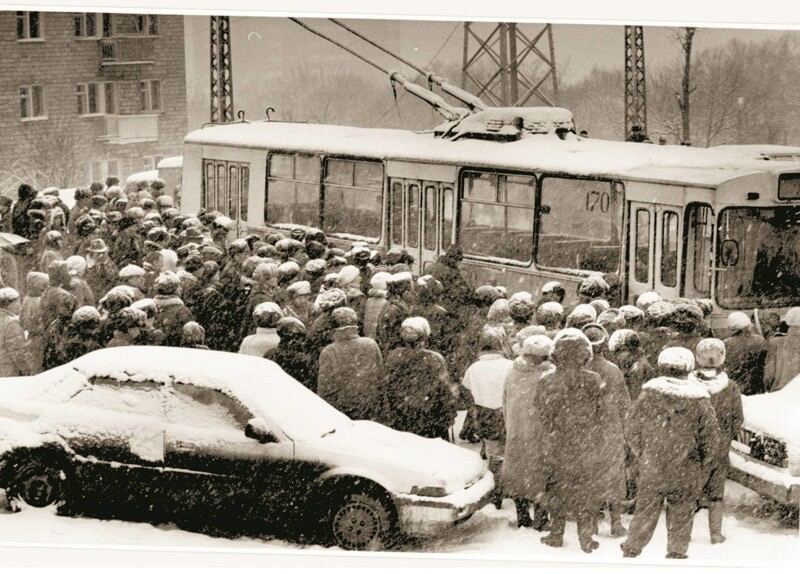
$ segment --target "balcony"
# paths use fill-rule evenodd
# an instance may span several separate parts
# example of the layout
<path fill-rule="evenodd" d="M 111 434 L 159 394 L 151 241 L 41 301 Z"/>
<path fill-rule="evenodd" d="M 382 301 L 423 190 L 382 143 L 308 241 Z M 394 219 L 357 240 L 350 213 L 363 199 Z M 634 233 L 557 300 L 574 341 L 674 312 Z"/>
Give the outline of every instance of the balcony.
<path fill-rule="evenodd" d="M 136 143 L 153 142 L 158 140 L 158 114 L 142 114 L 138 115 L 105 115 L 106 126 L 105 133 L 98 138 L 97 140 L 117 145 Z"/>
<path fill-rule="evenodd" d="M 108 68 L 122 66 L 137 66 L 150 65 L 155 62 L 155 46 L 153 37 L 125 36 L 121 37 L 108 37 L 98 40 L 101 60 L 101 68 Z"/>

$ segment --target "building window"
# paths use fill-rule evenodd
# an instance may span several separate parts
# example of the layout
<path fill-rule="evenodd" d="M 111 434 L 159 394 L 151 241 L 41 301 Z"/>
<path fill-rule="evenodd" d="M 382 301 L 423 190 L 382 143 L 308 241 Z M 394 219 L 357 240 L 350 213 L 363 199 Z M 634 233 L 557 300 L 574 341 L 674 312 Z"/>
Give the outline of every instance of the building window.
<path fill-rule="evenodd" d="M 527 264 L 532 260 L 533 246 L 533 225 L 535 185 L 535 178 L 530 176 L 469 171 L 463 173 L 462 182 L 463 193 L 459 211 L 459 241 L 465 253 L 473 255 L 498 258 Z"/>
<path fill-rule="evenodd" d="M 162 110 L 161 81 L 159 80 L 144 80 L 140 82 L 140 104 L 142 112 L 154 112 Z"/>
<path fill-rule="evenodd" d="M 43 37 L 42 32 L 40 12 L 17 11 L 17 40 L 25 40 L 40 39 Z"/>
<path fill-rule="evenodd" d="M 94 13 L 76 13 L 74 16 L 74 33 L 75 37 L 90 38 L 99 38 L 100 32 L 98 25 L 98 14 Z"/>
<path fill-rule="evenodd" d="M 138 35 L 147 36 L 154 36 L 158 35 L 158 19 L 157 15 L 137 15 L 136 20 L 136 30 Z"/>
<path fill-rule="evenodd" d="M 77 100 L 77 111 L 78 115 L 89 115 L 114 114 L 116 110 L 115 88 L 113 82 L 91 82 L 77 84 L 76 90 Z"/>
<path fill-rule="evenodd" d="M 308 155 L 275 153 L 269 155 L 268 164 L 267 193 L 265 204 L 265 222 L 272 224 L 293 224 L 314 227 L 319 227 L 320 177 L 321 164 L 318 157 Z"/>
<path fill-rule="evenodd" d="M 20 86 L 19 96 L 20 94 L 20 115 L 21 119 L 42 119 L 46 118 L 46 113 L 44 105 L 44 91 L 41 85 Z"/>
<path fill-rule="evenodd" d="M 103 182 L 110 176 L 120 177 L 119 161 L 115 159 L 111 159 L 107 160 L 99 160 L 91 162 L 89 166 L 89 181 L 94 182 L 96 181 Z"/>
<path fill-rule="evenodd" d="M 560 177 L 544 177 L 541 184 L 540 215 L 536 263 L 540 266 L 561 269 L 604 272 L 609 273 L 618 271 L 620 260 L 621 230 L 623 202 L 621 187 L 610 181 Z"/>
<path fill-rule="evenodd" d="M 323 229 L 326 233 L 355 235 L 375 242 L 381 238 L 383 200 L 383 185 L 384 169 L 382 161 L 358 161 L 346 159 L 328 159 L 326 162 L 323 209 Z"/>

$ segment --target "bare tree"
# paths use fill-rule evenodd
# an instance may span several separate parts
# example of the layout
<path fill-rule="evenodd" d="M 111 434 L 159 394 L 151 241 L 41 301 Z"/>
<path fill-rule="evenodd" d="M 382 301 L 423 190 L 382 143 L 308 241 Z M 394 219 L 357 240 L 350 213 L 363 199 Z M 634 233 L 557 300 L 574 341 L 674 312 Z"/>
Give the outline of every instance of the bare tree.
<path fill-rule="evenodd" d="M 678 103 L 681 114 L 682 141 L 685 145 L 691 142 L 690 121 L 691 116 L 690 107 L 690 97 L 694 89 L 691 85 L 691 60 L 693 39 L 696 31 L 695 27 L 686 27 L 681 32 L 677 32 L 676 36 L 680 44 L 683 51 L 683 69 L 680 95 L 678 99 Z"/>

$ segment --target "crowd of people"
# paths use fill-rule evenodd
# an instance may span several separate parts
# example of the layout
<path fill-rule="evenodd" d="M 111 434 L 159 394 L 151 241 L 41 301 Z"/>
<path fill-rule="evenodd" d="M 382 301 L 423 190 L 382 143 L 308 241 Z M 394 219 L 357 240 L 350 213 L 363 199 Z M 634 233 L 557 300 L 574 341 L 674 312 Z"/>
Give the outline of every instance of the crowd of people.
<path fill-rule="evenodd" d="M 22 184 L 16 202 L 3 202 L 0 224 L 28 241 L 12 256 L 5 252 L 0 274 L 0 376 L 28 375 L 61 365 L 96 349 L 127 345 L 167 345 L 243 353 L 268 359 L 351 418 L 373 420 L 421 436 L 451 440 L 457 411 L 467 412 L 459 438 L 478 444 L 499 480 L 494 503 L 510 497 L 516 506 L 518 526 L 550 531 L 541 542 L 562 546 L 566 519 L 577 521 L 580 547 L 588 553 L 597 547 L 598 517 L 607 511 L 612 536 L 625 536 L 621 515 L 634 509 L 623 554 L 636 557 L 650 539 L 665 502 L 669 535 L 667 557 L 686 557 L 696 508 L 708 507 L 711 542 L 722 543 L 722 505 L 728 449 L 742 422 L 741 395 L 778 390 L 800 371 L 800 308 L 793 308 L 766 333 L 757 334 L 748 314 L 733 311 L 728 318 L 731 335 L 723 341 L 714 337 L 706 320 L 712 309 L 710 300 L 665 300 L 652 291 L 639 295 L 635 305 L 611 306 L 612 289 L 600 275 L 584 278 L 577 290 L 577 302 L 567 305 L 565 287 L 553 280 L 536 293 L 510 292 L 498 285 L 470 286 L 460 271 L 461 249 L 454 245 L 419 277 L 413 271 L 413 257 L 403 250 L 382 251 L 359 241 L 341 250 L 319 230 L 300 228 L 233 239 L 235 222 L 215 211 L 182 215 L 160 182 L 122 186 L 112 179 L 75 190 L 75 205 L 70 211 L 53 188 L 39 192 Z"/>

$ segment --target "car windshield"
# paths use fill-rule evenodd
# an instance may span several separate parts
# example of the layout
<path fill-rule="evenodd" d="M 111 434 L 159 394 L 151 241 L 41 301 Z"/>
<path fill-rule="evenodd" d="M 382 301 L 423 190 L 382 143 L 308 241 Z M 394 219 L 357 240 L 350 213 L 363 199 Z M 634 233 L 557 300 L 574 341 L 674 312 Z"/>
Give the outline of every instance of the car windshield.
<path fill-rule="evenodd" d="M 717 262 L 717 300 L 722 307 L 739 309 L 750 308 L 784 307 L 800 305 L 800 206 L 782 206 L 766 208 L 729 208 L 722 211 L 718 223 Z"/>

